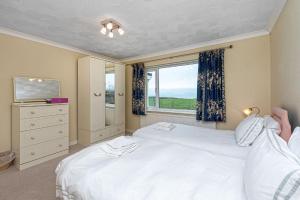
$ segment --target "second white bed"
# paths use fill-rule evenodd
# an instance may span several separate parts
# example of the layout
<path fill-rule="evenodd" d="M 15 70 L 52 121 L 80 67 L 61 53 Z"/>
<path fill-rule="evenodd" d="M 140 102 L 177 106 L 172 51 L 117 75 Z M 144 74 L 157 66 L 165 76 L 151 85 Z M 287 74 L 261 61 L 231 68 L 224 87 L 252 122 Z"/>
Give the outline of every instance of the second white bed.
<path fill-rule="evenodd" d="M 250 147 L 241 147 L 237 145 L 234 135 L 234 131 L 226 130 L 219 130 L 199 127 L 191 126 L 180 124 L 174 124 L 175 128 L 170 131 L 163 131 L 157 129 L 157 123 L 140 129 L 133 134 L 138 137 L 144 138 L 166 142 L 183 145 L 195 148 L 213 153 L 242 159 L 245 159 L 249 151 Z"/>

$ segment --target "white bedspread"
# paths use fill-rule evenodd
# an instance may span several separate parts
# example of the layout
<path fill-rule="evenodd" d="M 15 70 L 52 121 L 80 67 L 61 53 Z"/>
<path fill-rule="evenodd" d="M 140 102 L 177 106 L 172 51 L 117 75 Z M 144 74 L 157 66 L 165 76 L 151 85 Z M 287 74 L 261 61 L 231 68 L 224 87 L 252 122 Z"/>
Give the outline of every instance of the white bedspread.
<path fill-rule="evenodd" d="M 58 166 L 56 170 L 57 176 L 57 196 L 67 200 L 73 199 L 88 200 L 245 200 L 242 175 L 244 166 L 244 160 L 212 153 L 195 148 L 191 148 L 183 145 L 152 140 L 134 136 L 129 138 L 140 146 L 133 152 L 117 157 L 113 157 L 106 154 L 101 150 L 101 144 L 97 144 L 87 148 L 63 160 Z"/>
<path fill-rule="evenodd" d="M 247 155 L 249 151 L 250 147 L 241 147 L 237 145 L 234 135 L 234 131 L 210 129 L 206 128 L 191 126 L 180 124 L 174 124 L 175 128 L 170 131 L 164 131 L 155 129 L 156 124 L 142 128 L 136 131 L 134 135 L 139 137 L 151 139 L 178 144 L 184 145 L 218 154 L 244 159 Z"/>

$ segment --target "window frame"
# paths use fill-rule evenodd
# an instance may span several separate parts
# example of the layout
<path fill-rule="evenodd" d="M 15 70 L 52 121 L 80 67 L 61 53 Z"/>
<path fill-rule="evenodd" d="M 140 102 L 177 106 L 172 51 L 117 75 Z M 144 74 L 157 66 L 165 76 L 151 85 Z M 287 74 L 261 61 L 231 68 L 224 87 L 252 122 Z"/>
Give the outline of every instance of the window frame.
<path fill-rule="evenodd" d="M 173 67 L 178 67 L 184 65 L 198 64 L 198 59 L 192 59 L 194 60 L 189 60 L 178 62 L 174 62 L 165 64 L 157 65 L 150 66 L 146 68 L 146 74 L 149 72 L 155 72 L 155 106 L 149 106 L 148 97 L 148 85 L 147 76 L 146 79 L 146 111 L 149 112 L 159 112 L 163 113 L 180 114 L 196 115 L 196 110 L 175 109 L 173 109 L 159 108 L 159 99 L 160 95 L 159 84 L 159 69 Z"/>
<path fill-rule="evenodd" d="M 146 73 L 148 77 L 148 72 L 155 72 L 155 78 L 154 76 L 155 82 L 155 106 L 149 106 L 148 97 L 148 82 L 146 79 L 146 105 L 147 111 L 149 107 L 151 110 L 155 110 L 159 109 L 159 89 L 158 70 L 159 72 L 158 68 L 154 67 L 148 67 L 150 68 L 146 68 Z M 147 77 L 146 78 L 147 80 Z"/>

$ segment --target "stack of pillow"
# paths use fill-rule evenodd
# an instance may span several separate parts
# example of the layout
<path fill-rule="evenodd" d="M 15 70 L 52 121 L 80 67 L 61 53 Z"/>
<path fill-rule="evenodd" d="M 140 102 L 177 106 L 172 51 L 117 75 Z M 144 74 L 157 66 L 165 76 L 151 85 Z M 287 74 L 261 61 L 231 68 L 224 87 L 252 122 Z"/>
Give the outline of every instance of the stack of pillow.
<path fill-rule="evenodd" d="M 281 131 L 290 125 L 283 126 L 271 117 L 265 117 L 263 118 L 256 115 L 251 115 L 241 122 L 236 129 L 235 134 L 238 145 L 243 146 L 252 146 L 246 160 L 246 165 L 244 173 L 244 182 L 245 190 L 248 200 L 300 200 L 300 129 L 298 126 L 292 134 Z"/>

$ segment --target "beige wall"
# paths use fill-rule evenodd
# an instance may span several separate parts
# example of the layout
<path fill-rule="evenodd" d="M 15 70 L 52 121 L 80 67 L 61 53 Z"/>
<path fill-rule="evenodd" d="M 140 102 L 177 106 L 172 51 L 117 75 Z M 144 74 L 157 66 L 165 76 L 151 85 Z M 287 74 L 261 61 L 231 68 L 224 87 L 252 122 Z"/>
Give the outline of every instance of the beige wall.
<path fill-rule="evenodd" d="M 281 106 L 288 109 L 293 126 L 299 126 L 300 122 L 300 43 L 299 39 L 300 33 L 300 25 L 299 21 L 300 17 L 300 0 L 289 0 L 286 5 L 280 17 L 271 33 L 271 82 L 272 106 Z"/>
<path fill-rule="evenodd" d="M 34 76 L 59 79 L 62 85 L 62 96 L 70 97 L 70 141 L 77 140 L 77 59 L 84 55 L 70 51 L 6 35 L 0 34 L 0 89 L 1 93 L 0 104 L 1 119 L 0 124 L 0 152 L 6 150 L 10 149 L 11 125 L 11 105 L 13 98 L 13 91 L 12 78 L 17 75 Z M 227 122 L 218 124 L 218 128 L 225 129 L 234 129 L 238 122 L 243 118 L 242 109 L 249 106 L 255 105 L 260 107 L 263 113 L 269 113 L 270 109 L 270 51 L 269 36 L 262 36 L 260 37 L 229 43 L 234 45 L 234 48 L 226 51 L 225 58 L 225 76 L 227 107 Z M 126 66 L 126 130 L 134 130 L 139 128 L 140 121 L 138 117 L 131 114 L 131 66 Z M 196 55 L 173 59 L 167 59 L 151 62 L 146 61 L 146 65 L 149 66 L 161 63 L 172 62 L 187 59 L 192 59 L 197 58 L 197 53 Z M 197 52 L 207 49 L 219 47 L 221 45 L 204 48 L 191 50 L 186 52 L 181 52 L 172 56 L 184 53 Z M 157 58 L 170 57 L 165 55 Z"/>
<path fill-rule="evenodd" d="M 0 152 L 10 149 L 11 143 L 11 104 L 13 100 L 13 89 L 12 78 L 19 75 L 40 77 L 57 79 L 61 81 L 61 86 L 62 96 L 70 98 L 70 141 L 73 141 L 77 139 L 77 58 L 83 55 L 77 53 L 46 45 L 18 38 L 0 34 L 0 104 L 0 148 Z"/>
<path fill-rule="evenodd" d="M 220 129 L 234 129 L 240 121 L 244 117 L 242 111 L 244 108 L 255 105 L 261 108 L 263 114 L 270 114 L 270 83 L 270 40 L 268 35 L 229 43 L 234 45 L 233 49 L 226 50 L 225 57 L 225 77 L 227 116 L 227 123 L 218 123 L 217 127 Z M 140 119 L 132 114 L 131 109 L 132 109 L 131 102 L 131 89 L 132 91 L 131 83 L 132 69 L 130 65 L 126 65 L 126 94 L 127 98 L 126 103 L 126 129 L 132 131 L 139 128 Z M 146 66 L 156 65 L 154 64 L 178 61 L 184 59 L 193 59 L 197 58 L 197 54 L 190 56 L 186 56 L 181 59 L 170 59 L 148 62 L 145 59 Z M 204 48 L 191 50 L 189 53 L 202 51 L 202 50 L 220 47 L 228 44 Z M 178 54 L 166 55 L 169 56 L 179 55 L 188 52 L 182 52 Z M 138 60 L 133 62 L 139 62 L 144 60 Z M 159 57 L 160 60 L 163 56 Z"/>

